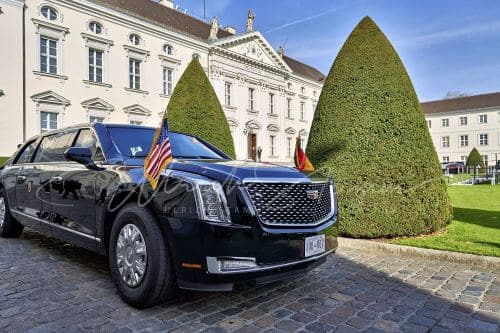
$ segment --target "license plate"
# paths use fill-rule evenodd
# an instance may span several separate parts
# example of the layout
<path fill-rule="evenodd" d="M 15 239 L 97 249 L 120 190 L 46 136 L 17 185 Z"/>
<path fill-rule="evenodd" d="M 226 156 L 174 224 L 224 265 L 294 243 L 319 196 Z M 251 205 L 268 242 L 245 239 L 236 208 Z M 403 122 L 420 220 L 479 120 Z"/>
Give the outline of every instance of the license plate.
<path fill-rule="evenodd" d="M 319 254 L 325 252 L 325 235 L 316 235 L 318 236 L 314 236 L 305 238 L 305 257 L 307 257 Z"/>

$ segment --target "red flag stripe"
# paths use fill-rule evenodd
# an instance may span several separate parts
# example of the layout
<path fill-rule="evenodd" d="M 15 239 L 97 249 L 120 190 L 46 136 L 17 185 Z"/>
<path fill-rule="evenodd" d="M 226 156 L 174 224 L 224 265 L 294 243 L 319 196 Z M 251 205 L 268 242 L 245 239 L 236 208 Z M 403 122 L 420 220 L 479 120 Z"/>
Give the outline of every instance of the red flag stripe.
<path fill-rule="evenodd" d="M 154 166 L 157 159 L 159 155 L 159 145 L 157 145 L 154 150 L 152 154 L 150 159 L 149 159 L 147 168 L 146 169 L 147 173 L 149 174 Z"/>
<path fill-rule="evenodd" d="M 170 144 L 167 139 L 162 145 L 160 149 L 159 150 L 159 156 L 156 162 L 154 167 L 149 174 L 150 174 L 155 178 L 157 177 L 158 173 L 159 170 L 164 161 L 165 161 L 164 154 L 166 151 L 170 153 Z"/>

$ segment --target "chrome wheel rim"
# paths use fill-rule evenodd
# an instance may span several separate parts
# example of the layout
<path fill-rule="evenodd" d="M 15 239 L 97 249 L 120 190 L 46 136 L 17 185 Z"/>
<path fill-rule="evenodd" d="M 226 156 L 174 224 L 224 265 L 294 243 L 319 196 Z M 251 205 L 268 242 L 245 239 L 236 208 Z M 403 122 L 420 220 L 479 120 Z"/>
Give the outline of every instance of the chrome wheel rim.
<path fill-rule="evenodd" d="M 147 249 L 145 240 L 140 230 L 134 224 L 126 224 L 121 230 L 117 239 L 116 254 L 116 258 L 117 266 L 123 281 L 130 287 L 137 287 L 142 281 L 146 272 L 147 262 Z"/>
<path fill-rule="evenodd" d="M 6 210 L 5 201 L 3 197 L 0 197 L 0 228 L 3 227 L 5 220 Z"/>

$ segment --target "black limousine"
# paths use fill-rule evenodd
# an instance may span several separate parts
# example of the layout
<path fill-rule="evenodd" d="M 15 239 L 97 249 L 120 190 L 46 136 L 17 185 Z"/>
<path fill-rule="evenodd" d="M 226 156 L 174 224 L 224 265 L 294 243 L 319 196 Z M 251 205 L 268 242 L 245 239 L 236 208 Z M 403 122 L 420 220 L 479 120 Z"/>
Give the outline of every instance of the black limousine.
<path fill-rule="evenodd" d="M 247 281 L 260 284 L 274 281 L 302 273 L 322 263 L 337 247 L 336 231 L 337 205 L 335 186 L 330 179 L 314 179 L 292 168 L 270 164 L 231 160 L 226 154 L 201 138 L 174 132 L 169 133 L 174 159 L 163 173 L 158 187 L 154 192 L 144 176 L 143 165 L 154 135 L 155 128 L 128 125 L 86 124 L 44 133 L 29 139 L 0 169 L 0 236 L 5 237 L 19 237 L 25 225 L 47 235 L 108 256 L 111 274 L 120 296 L 131 305 L 138 307 L 152 306 L 172 296 L 177 288 L 212 291 L 230 291 L 235 283 Z M 333 230 L 324 233 L 329 226 Z"/>

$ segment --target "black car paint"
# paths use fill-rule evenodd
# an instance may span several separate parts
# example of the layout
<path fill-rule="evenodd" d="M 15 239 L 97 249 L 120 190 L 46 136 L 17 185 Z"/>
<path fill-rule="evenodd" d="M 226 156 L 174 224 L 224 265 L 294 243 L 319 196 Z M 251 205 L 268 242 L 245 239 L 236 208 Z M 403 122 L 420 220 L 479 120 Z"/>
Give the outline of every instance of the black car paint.
<path fill-rule="evenodd" d="M 264 276 L 279 277 L 288 272 L 293 273 L 323 262 L 325 258 L 269 271 L 229 275 L 207 274 L 206 256 L 219 257 L 255 257 L 260 265 L 288 262 L 304 259 L 304 238 L 319 234 L 330 225 L 336 228 L 337 214 L 320 226 L 308 228 L 270 228 L 263 225 L 254 211 L 244 188 L 244 179 L 287 179 L 308 181 L 308 176 L 292 168 L 260 163 L 233 161 L 217 148 L 199 139 L 227 159 L 219 160 L 173 160 L 168 169 L 190 174 L 197 174 L 223 183 L 231 213 L 232 224 L 211 223 L 199 220 L 194 195 L 189 189 L 191 184 L 179 178 L 167 178 L 157 191 L 153 191 L 143 176 L 143 160 L 128 159 L 121 155 L 108 133 L 107 127 L 115 125 L 94 124 L 67 128 L 61 131 L 72 131 L 89 128 L 93 130 L 104 155 L 105 161 L 97 162 L 98 171 L 71 161 L 16 165 L 12 157 L 1 169 L 1 183 L 6 193 L 15 217 L 23 224 L 51 236 L 105 255 L 108 247 L 107 242 L 114 216 L 124 204 L 132 201 L 150 208 L 156 215 L 169 245 L 179 286 L 191 289 L 227 290 L 234 281 L 257 280 Z M 327 251 L 335 251 L 338 242 L 334 236 L 327 236 Z M 193 263 L 201 265 L 202 269 L 185 268 L 181 263 Z M 40 140 L 48 132 L 26 141 Z"/>

